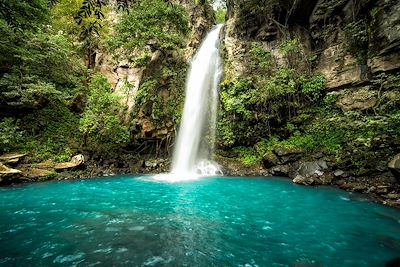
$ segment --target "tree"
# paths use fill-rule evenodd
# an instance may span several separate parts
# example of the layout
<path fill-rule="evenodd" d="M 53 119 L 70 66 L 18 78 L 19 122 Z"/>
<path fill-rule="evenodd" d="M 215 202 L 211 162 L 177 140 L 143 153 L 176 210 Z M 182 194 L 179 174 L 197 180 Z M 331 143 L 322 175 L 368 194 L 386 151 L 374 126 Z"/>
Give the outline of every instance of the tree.
<path fill-rule="evenodd" d="M 163 0 L 143 0 L 139 3 L 133 4 L 129 10 L 129 13 L 124 14 L 116 27 L 116 35 L 113 44 L 113 48 L 123 47 L 127 52 L 136 49 L 147 49 L 164 51 L 173 49 L 177 47 L 183 47 L 184 43 L 184 38 L 188 30 L 188 26 L 187 15 L 183 7 L 176 5 L 171 5 Z"/>
<path fill-rule="evenodd" d="M 21 10 L 7 10 L 15 20 L 9 21 L 4 16 L 0 17 L 0 106 L 9 112 L 10 107 L 25 108 L 35 108 L 44 104 L 55 97 L 57 98 L 64 93 L 68 94 L 75 88 L 80 86 L 81 78 L 85 71 L 81 68 L 80 60 L 76 55 L 70 41 L 60 34 L 53 34 L 50 28 L 43 25 L 46 21 L 43 14 L 38 14 L 38 18 L 33 15 L 40 10 L 47 11 L 46 1 L 8 1 L 2 2 L 2 6 L 6 4 L 8 8 L 21 8 Z M 25 18 L 18 18 L 26 12 L 28 17 L 32 17 L 32 21 L 25 22 Z"/>
<path fill-rule="evenodd" d="M 31 29 L 38 27 L 39 23 L 45 21 L 47 17 L 48 13 L 48 4 L 47 0 L 2 0 L 0 3 L 0 18 L 6 22 L 16 31 L 20 31 L 24 30 Z"/>

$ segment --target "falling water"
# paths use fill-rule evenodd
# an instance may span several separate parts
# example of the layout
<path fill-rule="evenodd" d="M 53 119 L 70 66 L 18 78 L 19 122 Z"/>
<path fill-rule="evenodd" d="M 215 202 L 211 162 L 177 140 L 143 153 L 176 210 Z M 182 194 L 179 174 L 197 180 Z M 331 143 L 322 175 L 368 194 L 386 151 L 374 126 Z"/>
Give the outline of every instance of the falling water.
<path fill-rule="evenodd" d="M 187 175 L 199 174 L 206 175 L 213 175 L 221 172 L 217 164 L 212 161 L 212 156 L 215 144 L 215 133 L 217 114 L 218 92 L 218 86 L 222 72 L 222 67 L 219 52 L 219 33 L 222 25 L 218 25 L 209 32 L 191 63 L 191 67 L 189 73 L 186 88 L 186 95 L 183 115 L 179 131 L 174 153 L 172 169 L 172 174 Z"/>

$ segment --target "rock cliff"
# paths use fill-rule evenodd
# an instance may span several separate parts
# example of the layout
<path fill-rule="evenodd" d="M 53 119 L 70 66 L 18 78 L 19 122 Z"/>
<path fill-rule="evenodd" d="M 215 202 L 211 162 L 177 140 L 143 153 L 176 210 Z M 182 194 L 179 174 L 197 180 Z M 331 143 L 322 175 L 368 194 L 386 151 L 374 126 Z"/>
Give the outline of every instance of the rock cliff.
<path fill-rule="evenodd" d="M 375 194 L 398 205 L 400 200 L 392 198 L 399 192 L 399 185 L 393 175 L 393 166 L 388 164 L 400 150 L 400 138 L 398 118 L 400 105 L 400 2 L 387 0 L 372 1 L 368 0 L 303 0 L 267 0 L 259 1 L 227 0 L 227 21 L 224 31 L 224 45 L 225 79 L 221 87 L 220 154 L 225 158 L 238 158 L 247 164 L 253 155 L 265 167 L 259 173 L 268 172 L 273 175 L 286 175 L 298 182 L 306 184 L 336 184 L 346 189 Z M 278 154 L 279 147 L 284 147 L 290 151 L 302 151 L 285 155 Z M 313 166 L 312 173 L 303 174 L 307 166 Z M 324 168 L 316 168 L 321 160 L 325 163 Z"/>

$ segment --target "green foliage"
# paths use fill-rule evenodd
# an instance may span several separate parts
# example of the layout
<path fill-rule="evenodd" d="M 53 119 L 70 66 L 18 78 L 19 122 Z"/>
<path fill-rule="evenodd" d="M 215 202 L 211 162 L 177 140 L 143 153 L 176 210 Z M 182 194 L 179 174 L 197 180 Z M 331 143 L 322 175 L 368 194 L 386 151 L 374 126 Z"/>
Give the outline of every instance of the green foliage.
<path fill-rule="evenodd" d="M 249 52 L 250 54 L 250 66 L 254 69 L 259 71 L 264 72 L 271 66 L 272 62 L 272 57 L 271 52 L 265 50 L 265 49 L 260 43 L 254 42 L 252 43 L 251 44 L 251 48 Z"/>
<path fill-rule="evenodd" d="M 230 147 L 234 145 L 236 140 L 236 136 L 233 129 L 233 126 L 230 120 L 226 118 L 222 119 L 218 122 L 218 135 L 220 140 L 220 144 L 225 147 Z"/>
<path fill-rule="evenodd" d="M 141 56 L 135 57 L 133 61 L 135 65 L 135 67 L 146 67 L 149 63 L 151 60 L 151 54 L 150 54 L 147 52 L 144 53 L 143 52 Z"/>
<path fill-rule="evenodd" d="M 334 108 L 334 106 L 338 98 L 338 96 L 334 94 L 328 94 L 324 97 L 323 101 L 325 108 L 330 109 Z"/>
<path fill-rule="evenodd" d="M 272 99 L 295 93 L 297 85 L 295 80 L 295 76 L 292 69 L 283 67 L 278 69 L 276 73 L 271 77 L 268 80 L 261 92 L 259 96 L 256 96 L 253 101 L 265 101 L 269 99 Z"/>
<path fill-rule="evenodd" d="M 64 34 L 74 42 L 81 54 L 85 57 L 89 68 L 93 68 L 95 63 L 96 50 L 100 48 L 108 37 L 111 26 L 109 20 L 104 19 L 109 12 L 109 7 L 105 4 L 106 2 L 98 0 L 58 0 L 51 10 L 52 24 L 55 31 Z"/>
<path fill-rule="evenodd" d="M 222 106 L 227 112 L 233 112 L 241 115 L 247 118 L 251 118 L 251 112 L 247 109 L 246 105 L 252 97 L 251 90 L 250 90 L 252 86 L 251 81 L 244 79 L 239 78 L 230 82 L 226 81 L 221 84 L 222 91 L 220 95 Z"/>
<path fill-rule="evenodd" d="M 75 53 L 71 44 L 64 36 L 56 34 L 56 35 L 43 32 L 39 32 L 25 41 L 25 44 L 17 50 L 19 59 L 21 60 L 18 67 L 18 71 L 34 76 L 39 77 L 44 80 L 64 87 L 72 87 L 77 86 L 80 81 L 83 70 L 80 60 Z"/>
<path fill-rule="evenodd" d="M 51 24 L 56 32 L 62 31 L 62 33 L 67 35 L 76 40 L 77 40 L 81 32 L 81 26 L 77 24 L 75 20 L 74 21 L 74 17 L 78 12 L 82 4 L 82 0 L 59 0 L 51 9 L 50 13 L 51 17 Z M 82 21 L 85 25 L 86 20 Z"/>
<path fill-rule="evenodd" d="M 37 28 L 39 24 L 45 22 L 47 18 L 48 10 L 48 4 L 47 0 L 2 0 L 0 3 L 0 20 L 4 20 L 14 31 L 18 31 L 29 30 Z"/>
<path fill-rule="evenodd" d="M 151 76 L 141 82 L 137 95 L 136 94 L 134 113 L 139 114 L 140 112 L 140 116 L 150 120 L 155 127 L 160 129 L 164 129 L 170 125 L 175 125 L 179 124 L 182 115 L 184 95 L 183 91 L 185 87 L 185 81 L 187 69 L 187 65 L 183 58 L 179 56 L 167 57 L 160 63 L 160 68 L 155 69 Z"/>
<path fill-rule="evenodd" d="M 28 32 L 13 32 L 9 26 L 0 20 L 0 32 L 7 35 L 0 34 L 0 54 L 5 56 L 0 56 L 1 73 L 0 80 L 0 100 L 4 105 L 29 108 L 33 108 L 44 103 L 58 99 L 61 94 L 69 95 L 78 87 L 80 87 L 80 82 L 85 71 L 70 42 L 64 36 L 57 34 L 53 34 L 40 30 L 34 33 Z"/>
<path fill-rule="evenodd" d="M 119 97 L 111 93 L 111 86 L 105 77 L 100 75 L 97 75 L 93 77 L 89 87 L 89 95 L 86 108 L 79 123 L 79 129 L 83 134 L 88 146 L 91 146 L 97 150 L 102 150 L 107 151 L 111 149 L 115 149 L 126 144 L 129 140 L 129 131 L 127 126 L 123 125 L 118 117 L 118 114 L 121 109 L 121 105 L 119 101 Z"/>
<path fill-rule="evenodd" d="M 280 45 L 279 50 L 283 56 L 287 56 L 291 53 L 296 53 L 300 51 L 299 41 L 296 39 L 290 39 L 284 42 Z"/>
<path fill-rule="evenodd" d="M 316 75 L 314 76 L 308 77 L 302 76 L 300 77 L 301 87 L 301 93 L 307 97 L 312 101 L 314 101 L 318 99 L 322 96 L 323 91 L 325 88 L 325 77 L 321 75 Z"/>
<path fill-rule="evenodd" d="M 157 85 L 157 81 L 153 79 L 149 79 L 142 82 L 140 86 L 137 94 L 136 99 L 137 106 L 143 106 L 146 101 L 148 96 L 149 96 L 149 92 L 153 90 Z"/>
<path fill-rule="evenodd" d="M 79 122 L 78 116 L 69 111 L 63 102 L 53 102 L 51 105 L 43 109 L 37 110 L 21 119 L 20 125 L 21 129 L 24 129 L 24 139 L 18 144 L 18 148 L 24 151 L 30 152 L 32 155 L 32 161 L 39 162 L 50 159 L 57 162 L 68 161 L 73 154 L 73 151 L 78 149 L 81 144 L 82 136 L 78 130 Z"/>
<path fill-rule="evenodd" d="M 215 16 L 217 25 L 218 24 L 223 24 L 225 22 L 226 14 L 226 9 L 218 8 L 220 9 L 215 10 Z"/>
<path fill-rule="evenodd" d="M 250 166 L 256 164 L 259 160 L 259 156 L 255 150 L 255 149 L 247 147 L 236 147 L 233 151 L 239 154 L 239 160 L 245 165 Z"/>
<path fill-rule="evenodd" d="M 366 20 L 358 20 L 350 23 L 345 26 L 344 30 L 348 45 L 349 52 L 356 56 L 359 64 L 367 64 L 368 40 L 368 28 Z"/>
<path fill-rule="evenodd" d="M 4 119 L 0 121 L 0 152 L 6 152 L 10 151 L 15 148 L 17 144 L 21 141 L 23 133 L 19 128 L 17 124 L 13 118 L 4 118 Z"/>
<path fill-rule="evenodd" d="M 259 141 L 262 137 L 271 132 L 271 124 L 279 122 L 284 119 L 293 114 L 303 106 L 311 102 L 315 102 L 322 97 L 325 85 L 325 81 L 324 77 L 319 75 L 311 76 L 300 76 L 292 69 L 285 67 L 281 67 L 273 72 L 269 77 L 256 76 L 254 82 L 248 78 L 236 78 L 232 80 L 225 80 L 221 85 L 220 99 L 222 109 L 219 124 L 219 142 L 222 147 L 228 147 L 236 145 L 244 145 L 253 144 Z M 258 49 L 261 47 L 255 46 L 254 50 L 263 53 Z M 297 102 L 302 99 L 302 103 Z"/>
<path fill-rule="evenodd" d="M 172 50 L 178 47 L 183 47 L 184 43 L 184 39 L 188 30 L 188 22 L 186 12 L 182 6 L 176 5 L 170 5 L 162 0 L 143 0 L 133 5 L 127 14 L 122 15 L 120 22 L 116 26 L 116 35 L 114 39 L 111 43 L 111 48 L 123 47 L 128 54 L 135 49 L 149 49 L 148 45 L 157 50 Z"/>

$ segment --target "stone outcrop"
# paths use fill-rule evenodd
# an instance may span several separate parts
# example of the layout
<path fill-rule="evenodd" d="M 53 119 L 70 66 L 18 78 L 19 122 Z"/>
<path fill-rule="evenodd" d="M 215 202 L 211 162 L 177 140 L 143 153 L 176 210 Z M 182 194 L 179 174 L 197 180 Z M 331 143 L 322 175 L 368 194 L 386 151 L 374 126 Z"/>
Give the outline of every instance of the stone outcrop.
<path fill-rule="evenodd" d="M 400 25 L 398 22 L 400 18 L 400 2 L 393 0 L 377 0 L 374 8 L 372 8 L 369 14 L 371 16 L 369 49 L 371 56 L 368 60 L 368 64 L 372 72 L 373 73 L 385 71 L 391 71 L 400 69 Z"/>
<path fill-rule="evenodd" d="M 331 90 L 345 86 L 350 86 L 358 84 L 362 81 L 361 76 L 361 68 L 357 62 L 357 59 L 346 50 L 346 43 L 342 33 L 338 33 L 338 38 L 336 42 L 329 46 L 321 52 L 317 68 L 317 72 L 323 74 L 326 79 L 326 89 Z"/>
<path fill-rule="evenodd" d="M 185 5 L 189 11 L 189 24 L 192 34 L 187 46 L 185 54 L 188 61 L 191 59 L 195 52 L 199 47 L 202 41 L 207 33 L 215 23 L 214 13 L 210 5 L 193 5 L 193 2 Z"/>
<path fill-rule="evenodd" d="M 46 180 L 46 178 L 55 175 L 54 171 L 39 168 L 29 167 L 27 168 L 22 170 L 22 178 L 25 180 Z"/>
<path fill-rule="evenodd" d="M 294 175 L 293 182 L 298 184 L 309 185 L 330 184 L 332 181 L 332 175 L 325 175 L 324 171 L 328 169 L 327 163 L 323 160 L 319 160 L 311 162 L 303 162 L 299 163 L 299 167 L 297 168 L 292 176 Z"/>
<path fill-rule="evenodd" d="M 54 165 L 54 169 L 57 171 L 69 170 L 72 169 L 77 168 L 84 164 L 85 160 L 83 155 L 81 154 L 80 154 L 70 158 L 72 159 L 68 162 L 58 163 Z"/>
<path fill-rule="evenodd" d="M 11 178 L 20 176 L 21 172 L 20 170 L 10 168 L 1 163 L 0 164 L 0 179 L 5 178 Z"/>
<path fill-rule="evenodd" d="M 69 162 L 56 163 L 50 160 L 44 162 L 38 163 L 32 163 L 30 164 L 25 162 L 21 163 L 14 160 L 25 157 L 28 154 L 14 153 L 8 153 L 10 154 L 5 154 L 0 157 L 0 184 L 9 184 L 16 183 L 24 181 L 28 181 L 45 180 L 56 177 L 58 172 L 62 172 L 71 170 L 75 170 L 82 167 L 85 162 L 85 159 L 83 155 L 79 154 L 71 158 Z M 7 164 L 16 164 L 15 169 L 7 166 L 1 162 L 5 162 Z"/>
<path fill-rule="evenodd" d="M 378 98 L 378 92 L 373 90 L 369 87 L 361 87 L 363 88 L 358 88 L 350 90 L 344 90 L 339 93 L 339 97 L 336 103 L 336 105 L 344 111 L 344 112 L 352 110 L 364 110 L 372 108 L 377 104 Z"/>
<path fill-rule="evenodd" d="M 14 164 L 20 162 L 20 160 L 26 156 L 28 154 L 26 153 L 7 153 L 0 156 L 0 163 L 10 164 Z"/>
<path fill-rule="evenodd" d="M 398 180 L 400 181 L 400 154 L 398 154 L 389 162 L 388 167 L 389 169 Z"/>
<path fill-rule="evenodd" d="M 259 9 L 253 8 L 259 3 L 255 1 L 227 0 L 229 20 L 226 24 L 226 32 L 225 41 L 228 45 L 228 55 L 232 60 L 235 53 L 229 49 L 241 40 L 248 41 L 262 41 L 272 46 L 272 50 L 279 42 L 288 38 L 297 38 L 301 41 L 303 48 L 307 49 L 306 54 L 318 54 L 316 72 L 324 75 L 326 79 L 326 89 L 333 90 L 347 88 L 354 86 L 360 86 L 368 82 L 371 74 L 375 74 L 380 72 L 395 71 L 400 69 L 400 26 L 398 22 L 400 17 L 400 2 L 392 0 L 380 0 L 376 1 L 368 0 L 357 1 L 345 0 L 331 1 L 327 0 L 299 1 L 270 1 L 268 8 Z M 300 34 L 298 29 L 302 29 Z"/>

